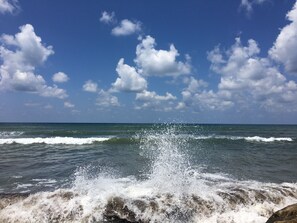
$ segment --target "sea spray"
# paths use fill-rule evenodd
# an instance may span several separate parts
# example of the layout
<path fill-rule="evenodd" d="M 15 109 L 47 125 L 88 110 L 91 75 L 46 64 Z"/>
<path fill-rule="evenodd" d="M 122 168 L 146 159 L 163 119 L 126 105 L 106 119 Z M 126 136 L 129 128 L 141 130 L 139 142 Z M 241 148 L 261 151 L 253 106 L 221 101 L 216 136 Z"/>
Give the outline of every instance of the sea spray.
<path fill-rule="evenodd" d="M 151 186 L 158 188 L 159 191 L 163 191 L 167 193 L 171 192 L 176 194 L 185 191 L 185 186 L 187 186 L 188 176 L 190 168 L 190 163 L 189 165 L 187 154 L 180 151 L 181 149 L 187 150 L 186 145 L 187 139 L 183 137 L 178 137 L 176 130 L 177 126 L 168 126 L 168 127 L 159 131 L 152 131 L 147 132 L 141 137 L 140 146 L 141 149 L 152 161 L 150 170 L 148 172 L 148 182 L 151 183 Z"/>

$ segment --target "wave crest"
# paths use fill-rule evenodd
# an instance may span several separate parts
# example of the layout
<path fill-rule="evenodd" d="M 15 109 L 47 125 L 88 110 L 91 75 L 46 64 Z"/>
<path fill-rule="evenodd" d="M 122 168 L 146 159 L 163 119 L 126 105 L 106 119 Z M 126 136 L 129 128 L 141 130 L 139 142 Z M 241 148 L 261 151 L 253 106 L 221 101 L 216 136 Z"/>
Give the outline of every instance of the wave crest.
<path fill-rule="evenodd" d="M 281 141 L 285 141 L 292 142 L 293 140 L 292 138 L 286 137 L 269 137 L 265 138 L 265 137 L 254 136 L 252 137 L 246 137 L 245 140 L 249 141 L 264 142 L 270 142 Z"/>
<path fill-rule="evenodd" d="M 101 142 L 109 140 L 111 138 L 105 137 L 94 137 L 84 138 L 64 137 L 52 137 L 44 138 L 39 137 L 35 138 L 14 138 L 0 139 L 0 144 L 60 144 L 73 145 L 77 145 L 92 144 L 96 142 Z"/>
<path fill-rule="evenodd" d="M 245 140 L 251 142 L 267 142 L 265 143 L 272 142 L 280 142 L 282 141 L 293 142 L 293 139 L 289 137 L 268 137 L 252 136 L 248 137 L 238 136 L 224 136 L 216 135 L 213 135 L 209 136 L 199 136 L 195 137 L 195 139 L 200 140 L 208 140 L 212 139 L 223 140 Z"/>

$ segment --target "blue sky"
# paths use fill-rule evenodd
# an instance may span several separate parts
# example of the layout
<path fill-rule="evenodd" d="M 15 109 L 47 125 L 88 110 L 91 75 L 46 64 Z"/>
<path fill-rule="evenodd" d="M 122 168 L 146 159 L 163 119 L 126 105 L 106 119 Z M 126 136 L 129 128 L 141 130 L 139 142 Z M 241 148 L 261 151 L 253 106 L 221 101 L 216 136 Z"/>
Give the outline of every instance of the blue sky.
<path fill-rule="evenodd" d="M 202 123 L 297 123 L 297 4 L 295 0 L 234 0 L 230 1 L 214 0 L 163 1 L 115 0 L 0 0 L 0 122 L 179 122 Z"/>

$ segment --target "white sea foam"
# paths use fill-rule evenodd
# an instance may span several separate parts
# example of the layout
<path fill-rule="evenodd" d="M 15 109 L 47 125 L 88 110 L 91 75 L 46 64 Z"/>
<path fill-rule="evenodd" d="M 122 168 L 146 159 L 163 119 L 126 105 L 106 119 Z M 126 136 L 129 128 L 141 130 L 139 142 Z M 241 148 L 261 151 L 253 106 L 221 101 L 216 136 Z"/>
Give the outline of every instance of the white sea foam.
<path fill-rule="evenodd" d="M 26 183 L 28 184 L 19 184 L 17 185 L 17 189 L 25 189 L 33 186 L 33 184 L 30 184 Z"/>
<path fill-rule="evenodd" d="M 285 141 L 292 142 L 293 140 L 292 138 L 286 137 L 270 137 L 266 138 L 264 137 L 254 136 L 252 137 L 246 137 L 245 140 L 249 141 L 264 142 L 270 142 L 281 141 Z"/>
<path fill-rule="evenodd" d="M 178 183 L 171 181 L 167 182 L 163 181 L 164 186 L 160 187 L 161 179 L 156 179 L 152 176 L 146 180 L 137 180 L 133 177 L 117 178 L 103 173 L 94 178 L 90 178 L 85 170 L 77 173 L 73 188 L 68 189 L 60 189 L 53 192 L 46 192 L 38 193 L 6 207 L 0 211 L 0 222 L 49 222 L 53 221 L 60 222 L 100 222 L 109 216 L 130 220 L 134 219 L 146 222 L 178 222 L 182 223 L 193 222 L 215 223 L 219 222 L 228 223 L 234 222 L 247 223 L 264 223 L 273 212 L 297 201 L 293 194 L 297 193 L 297 184 L 273 184 L 235 180 L 231 178 L 219 181 L 220 176 L 205 174 L 197 172 L 188 176 L 184 175 L 186 181 L 181 185 L 179 175 L 175 179 Z"/>
<path fill-rule="evenodd" d="M 1 131 L 0 134 L 0 138 L 16 137 L 20 136 L 20 135 L 24 134 L 24 132 L 18 131 Z"/>
<path fill-rule="evenodd" d="M 0 139 L 0 144 L 15 144 L 13 143 L 20 144 L 59 144 L 76 145 L 91 144 L 97 142 L 101 142 L 109 140 L 111 138 L 105 137 L 94 137 L 84 138 L 64 137 L 51 137 L 43 138 L 37 137 L 39 138 L 10 138 Z"/>
<path fill-rule="evenodd" d="M 54 179 L 32 179 L 32 182 L 36 183 L 37 186 L 50 186 L 55 184 L 58 182 Z"/>
<path fill-rule="evenodd" d="M 33 179 L 25 183 L 23 183 L 17 182 L 13 184 L 15 185 L 14 189 L 22 193 L 29 192 L 34 188 L 41 188 L 48 187 L 52 188 L 57 184 L 57 180 L 53 179 Z"/>
<path fill-rule="evenodd" d="M 185 223 L 189 222 L 218 223 L 231 223 L 235 222 L 244 223 L 264 223 L 273 212 L 287 205 L 297 202 L 297 183 L 272 184 L 253 181 L 240 181 L 229 176 L 221 174 L 209 173 L 191 167 L 188 161 L 187 154 L 183 153 L 187 142 L 175 136 L 174 128 L 159 134 L 145 133 L 141 140 L 141 148 L 146 156 L 152 159 L 151 168 L 146 179 L 138 180 L 133 177 L 118 177 L 110 171 L 104 171 L 95 176 L 85 169 L 78 170 L 72 187 L 67 189 L 61 189 L 51 192 L 43 192 L 35 194 L 7 206 L 0 211 L 0 222 L 101 222 L 106 221 L 110 218 L 126 219 L 132 222 L 170 222 Z M 40 178 L 35 181 L 41 182 Z"/>
<path fill-rule="evenodd" d="M 194 138 L 199 140 L 214 139 L 219 139 L 236 140 L 245 140 L 251 142 L 278 142 L 283 141 L 292 142 L 293 140 L 292 138 L 288 137 L 267 137 L 253 136 L 249 137 L 237 136 L 233 136 L 215 135 L 210 135 L 208 136 L 195 136 Z"/>
<path fill-rule="evenodd" d="M 12 178 L 17 179 L 23 178 L 23 176 L 17 175 L 13 176 L 12 177 Z"/>

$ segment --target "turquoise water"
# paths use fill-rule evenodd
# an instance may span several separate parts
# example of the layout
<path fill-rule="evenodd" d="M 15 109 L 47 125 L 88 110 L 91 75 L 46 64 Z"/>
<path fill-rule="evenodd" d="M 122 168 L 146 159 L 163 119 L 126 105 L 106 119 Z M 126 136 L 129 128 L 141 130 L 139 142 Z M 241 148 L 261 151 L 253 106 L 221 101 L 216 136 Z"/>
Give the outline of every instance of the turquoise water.
<path fill-rule="evenodd" d="M 23 216 L 24 222 L 40 222 L 37 220 L 47 216 L 45 222 L 50 222 L 55 212 L 60 222 L 82 222 L 87 218 L 89 222 L 112 221 L 105 215 L 108 209 L 113 198 L 120 198 L 122 203 L 133 212 L 134 220 L 154 222 L 218 222 L 218 215 L 225 222 L 263 222 L 275 208 L 297 201 L 297 125 L 208 125 L 182 124 L 0 124 L 0 192 L 5 199 L 13 195 L 22 197 L 18 203 L 0 210 L 0 221 L 12 221 L 20 217 L 17 210 L 21 208 L 22 202 L 30 203 L 26 210 L 30 215 Z M 77 195 L 68 200 L 53 200 L 52 195 L 63 197 L 67 191 Z M 82 210 L 72 218 L 68 217 L 79 205 Z M 127 214 L 114 211 L 119 219 L 127 219 Z M 145 209 L 133 204 L 139 200 L 147 205 Z M 149 203 L 154 201 L 159 208 L 153 210 Z M 53 202 L 57 206 L 54 212 L 50 209 Z M 49 204 L 41 209 L 39 202 Z M 238 216 L 246 217 L 238 220 Z M 195 203 L 198 199 L 200 205 Z M 35 202 L 31 202 L 34 196 Z"/>

